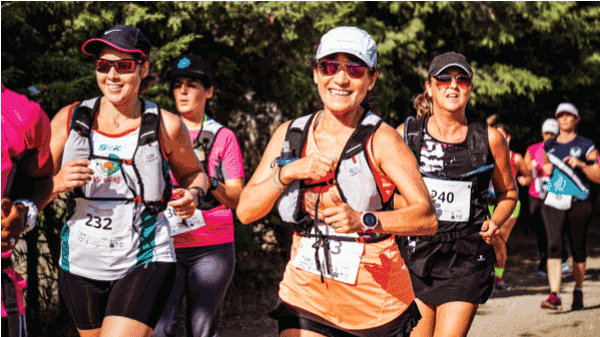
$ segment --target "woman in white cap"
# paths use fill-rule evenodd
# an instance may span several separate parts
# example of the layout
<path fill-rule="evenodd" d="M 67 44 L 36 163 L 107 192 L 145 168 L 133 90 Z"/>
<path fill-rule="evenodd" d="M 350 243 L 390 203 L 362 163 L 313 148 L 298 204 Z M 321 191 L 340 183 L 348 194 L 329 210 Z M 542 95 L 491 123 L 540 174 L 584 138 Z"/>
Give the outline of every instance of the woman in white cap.
<path fill-rule="evenodd" d="M 238 217 L 245 224 L 262 219 L 277 204 L 281 218 L 295 227 L 291 256 L 280 285 L 278 307 L 268 315 L 278 320 L 280 336 L 407 336 L 420 318 L 408 273 L 392 235 L 417 235 L 433 233 L 437 225 L 434 210 L 413 156 L 395 131 L 365 105 L 365 98 L 375 85 L 378 76 L 376 43 L 366 31 L 353 27 L 337 27 L 322 36 L 313 64 L 313 78 L 324 107 L 315 113 L 284 123 L 275 131 L 255 172 L 242 193 L 237 210 Z M 392 202 L 396 188 L 405 199 L 405 207 L 395 211 Z"/>
<path fill-rule="evenodd" d="M 545 157 L 544 172 L 550 176 L 547 186 L 548 190 L 541 212 L 546 228 L 548 243 L 548 276 L 551 292 L 548 298 L 542 302 L 541 307 L 549 309 L 561 309 L 562 303 L 559 293 L 561 288 L 561 253 L 563 249 L 561 235 L 565 226 L 565 232 L 569 235 L 573 264 L 573 272 L 575 280 L 575 287 L 573 293 L 572 310 L 580 310 L 584 308 L 582 288 L 586 267 L 586 251 L 587 231 L 593 215 L 593 206 L 589 198 L 589 190 L 590 182 L 600 183 L 600 167 L 597 162 L 598 151 L 591 140 L 576 133 L 576 126 L 580 119 L 578 111 L 572 103 L 560 103 L 555 113 L 560 131 L 557 137 L 546 141 L 544 145 Z"/>
<path fill-rule="evenodd" d="M 196 207 L 202 200 L 209 185 L 208 179 L 194 153 L 187 129 L 179 117 L 158 107 L 155 103 L 138 98 L 152 82 L 149 67 L 150 42 L 139 29 L 125 25 L 117 25 L 104 32 L 100 38 L 87 40 L 82 47 L 83 53 L 94 57 L 95 73 L 101 96 L 72 104 L 60 110 L 52 121 L 52 135 L 51 148 L 55 169 L 55 194 L 69 191 L 76 201 L 74 212 L 63 228 L 58 280 L 60 292 L 81 336 L 149 336 L 160 317 L 173 284 L 175 273 L 175 253 L 167 221 L 159 221 L 158 214 L 168 206 L 172 206 L 178 216 L 185 219 L 193 215 Z M 171 191 L 169 168 L 182 188 Z M 169 201 L 173 192 L 177 200 Z"/>
<path fill-rule="evenodd" d="M 544 143 L 548 140 L 557 136 L 559 132 L 558 122 L 553 118 L 548 118 L 543 123 L 541 132 L 543 140 L 528 147 L 525 154 L 524 161 L 526 166 L 532 173 L 524 183 L 523 186 L 529 186 L 529 213 L 532 220 L 530 222 L 536 236 L 540 261 L 538 267 L 538 276 L 547 276 L 547 240 L 545 228 L 542 221 L 541 213 L 541 209 L 546 193 L 546 182 L 549 176 L 543 172 L 544 158 Z M 562 262 L 565 262 L 569 256 L 566 256 L 567 250 L 563 250 Z"/>
<path fill-rule="evenodd" d="M 499 226 L 507 220 L 513 211 L 518 197 L 515 181 L 510 171 L 508 146 L 500 132 L 484 123 L 468 121 L 465 110 L 473 88 L 471 67 L 463 54 L 448 52 L 434 58 L 430 66 L 423 96 L 416 99 L 431 107 L 431 115 L 416 119 L 410 118 L 397 128 L 416 157 L 420 169 L 434 202 L 439 223 L 437 233 L 423 237 L 410 237 L 401 244 L 401 251 L 409 269 L 419 308 L 423 317 L 411 336 L 466 336 L 479 306 L 486 302 L 493 289 L 495 254 L 491 244 L 497 235 Z M 496 195 L 495 210 L 492 218 L 488 219 L 487 191 L 491 178 Z"/>

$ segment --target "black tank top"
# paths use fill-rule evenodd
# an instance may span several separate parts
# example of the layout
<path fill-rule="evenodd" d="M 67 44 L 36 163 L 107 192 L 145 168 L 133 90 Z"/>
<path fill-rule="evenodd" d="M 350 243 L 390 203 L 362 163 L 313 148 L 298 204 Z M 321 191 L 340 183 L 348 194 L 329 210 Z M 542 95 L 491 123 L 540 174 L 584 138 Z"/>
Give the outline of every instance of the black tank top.
<path fill-rule="evenodd" d="M 435 234 L 460 231 L 475 226 L 480 228 L 489 214 L 485 196 L 491 177 L 492 170 L 465 177 L 459 177 L 477 169 L 470 160 L 467 140 L 457 144 L 442 142 L 431 137 L 425 128 L 423 132 L 423 141 L 420 153 L 419 167 L 425 179 L 472 182 L 468 221 L 443 221 L 438 219 L 438 230 Z M 401 251 L 410 271 L 421 277 L 430 276 L 445 278 L 463 276 L 484 268 L 496 262 L 493 247 L 485 243 L 478 232 L 447 242 L 431 243 L 421 237 L 410 237 Z M 448 195 L 440 196 L 432 192 L 432 197 L 434 204 L 444 200 L 439 198 L 448 198 Z M 486 165 L 495 163 L 491 152 L 487 157 Z"/>

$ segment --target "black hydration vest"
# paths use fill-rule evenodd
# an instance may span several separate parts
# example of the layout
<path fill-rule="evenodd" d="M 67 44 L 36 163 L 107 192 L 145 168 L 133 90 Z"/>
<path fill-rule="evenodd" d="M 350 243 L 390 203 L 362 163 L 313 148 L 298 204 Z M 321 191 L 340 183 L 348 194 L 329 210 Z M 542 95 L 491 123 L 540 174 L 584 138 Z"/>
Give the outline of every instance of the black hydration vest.
<path fill-rule="evenodd" d="M 193 145 L 194 151 L 199 160 L 203 158 L 205 159 L 201 161 L 205 172 L 208 176 L 208 159 L 217 136 L 224 126 L 210 118 L 203 122 L 203 126 L 201 131 L 193 141 Z M 209 210 L 221 205 L 221 204 L 211 193 L 207 193 L 202 203 L 196 208 L 203 210 Z M 220 155 L 214 170 L 214 176 L 213 178 L 222 183 L 225 181 L 222 170 L 223 170 L 222 158 Z"/>
<path fill-rule="evenodd" d="M 487 194 L 492 172 L 495 166 L 493 157 L 489 151 L 488 140 L 488 125 L 482 122 L 473 122 L 468 124 L 466 153 L 455 159 L 471 169 L 466 172 L 455 174 L 446 171 L 430 172 L 422 172 L 424 177 L 440 180 L 467 181 L 472 183 L 470 212 L 469 220 L 465 222 L 439 221 L 438 231 L 435 235 L 413 237 L 409 238 L 404 237 L 400 238 L 400 251 L 410 271 L 421 277 L 429 276 L 444 278 L 454 277 L 466 275 L 483 268 L 495 262 L 495 255 L 492 246 L 486 244 L 480 236 L 481 226 L 489 214 L 487 200 Z M 405 121 L 404 130 L 404 140 L 415 156 L 421 167 L 421 152 L 423 141 L 423 135 L 428 119 L 415 119 L 410 117 Z"/>

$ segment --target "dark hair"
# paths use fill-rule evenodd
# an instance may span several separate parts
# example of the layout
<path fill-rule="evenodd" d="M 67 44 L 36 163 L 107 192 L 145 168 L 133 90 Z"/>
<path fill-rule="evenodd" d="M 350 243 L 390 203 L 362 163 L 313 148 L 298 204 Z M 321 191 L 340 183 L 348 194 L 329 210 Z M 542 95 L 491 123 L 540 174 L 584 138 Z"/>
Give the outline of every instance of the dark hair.
<path fill-rule="evenodd" d="M 150 59 L 146 61 L 149 62 L 148 75 L 142 79 L 140 85 L 139 89 L 139 93 L 140 95 L 145 93 L 148 89 L 156 83 L 158 76 L 154 71 Z M 143 63 L 146 60 L 142 60 Z"/>

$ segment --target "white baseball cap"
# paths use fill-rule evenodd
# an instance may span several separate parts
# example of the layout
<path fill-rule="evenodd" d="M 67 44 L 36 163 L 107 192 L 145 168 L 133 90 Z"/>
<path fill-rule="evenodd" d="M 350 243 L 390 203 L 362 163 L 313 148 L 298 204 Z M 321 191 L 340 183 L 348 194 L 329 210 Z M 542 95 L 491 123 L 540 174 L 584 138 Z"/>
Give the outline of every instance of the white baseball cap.
<path fill-rule="evenodd" d="M 376 43 L 370 35 L 364 30 L 354 27 L 343 26 L 332 29 L 322 36 L 316 54 L 315 59 L 320 59 L 328 55 L 336 53 L 347 53 L 355 56 L 362 60 L 371 68 L 376 68 L 377 64 L 377 47 Z"/>
<path fill-rule="evenodd" d="M 579 114 L 577 109 L 573 104 L 569 103 L 560 103 L 557 108 L 555 114 L 555 116 L 559 116 L 557 115 L 562 112 L 567 112 L 571 114 L 577 118 L 579 118 Z"/>
<path fill-rule="evenodd" d="M 555 119 L 551 118 L 545 120 L 542 126 L 542 133 L 551 133 L 557 135 L 559 134 L 559 127 L 558 123 Z"/>

